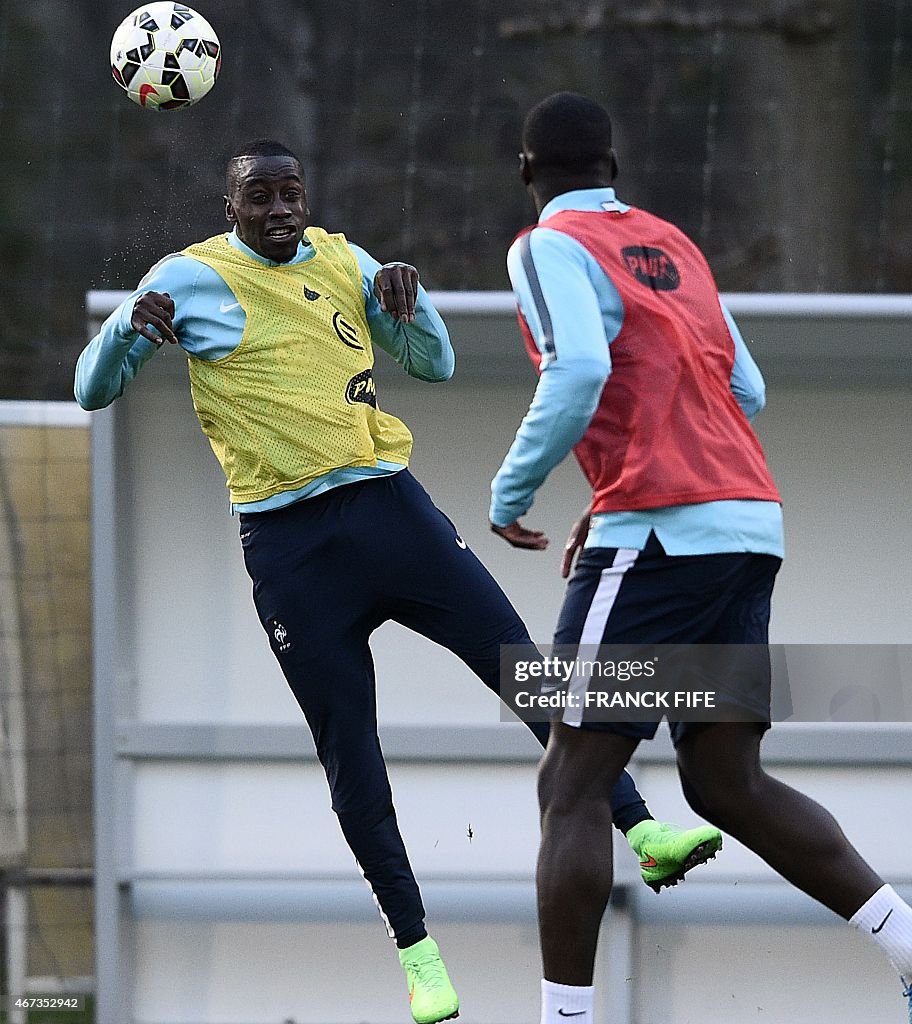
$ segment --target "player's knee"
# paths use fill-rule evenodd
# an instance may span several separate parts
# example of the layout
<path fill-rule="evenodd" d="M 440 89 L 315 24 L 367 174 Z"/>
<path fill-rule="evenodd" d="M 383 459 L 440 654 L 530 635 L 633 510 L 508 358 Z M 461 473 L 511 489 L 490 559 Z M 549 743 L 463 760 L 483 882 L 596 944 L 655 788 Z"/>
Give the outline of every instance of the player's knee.
<path fill-rule="evenodd" d="M 700 817 L 708 821 L 710 820 L 710 812 L 708 807 L 704 803 L 700 795 L 690 782 L 682 775 L 681 780 L 682 792 L 689 807 Z"/>
<path fill-rule="evenodd" d="M 702 818 L 710 823 L 726 830 L 730 830 L 733 816 L 737 813 L 738 807 L 737 800 L 730 794 L 710 786 L 707 790 L 699 790 L 693 789 L 686 796 L 689 806 Z"/>
<path fill-rule="evenodd" d="M 591 734 L 581 734 L 576 730 L 559 727 L 552 731 L 545 754 L 540 764 L 538 776 L 538 798 L 542 814 L 574 815 L 589 801 L 607 799 L 614 779 L 609 778 L 599 741 Z"/>
<path fill-rule="evenodd" d="M 554 805 L 555 799 L 559 796 L 560 790 L 558 783 L 559 771 L 554 759 L 549 759 L 546 755 L 540 764 L 537 779 L 537 793 L 540 810 L 544 814 Z"/>
<path fill-rule="evenodd" d="M 548 751 L 542 761 L 538 776 L 538 800 L 542 816 L 549 815 L 571 816 L 576 812 L 581 801 L 581 787 L 569 783 L 573 773 L 569 768 L 566 757 Z"/>
<path fill-rule="evenodd" d="M 686 776 L 682 771 L 682 790 L 689 805 L 701 817 L 720 828 L 731 830 L 744 816 L 749 817 L 756 813 L 755 808 L 762 795 L 763 781 L 764 776 L 758 765 L 754 768 L 746 764 L 730 771 L 720 764 L 714 771 L 711 766 L 701 771 L 688 770 Z"/>

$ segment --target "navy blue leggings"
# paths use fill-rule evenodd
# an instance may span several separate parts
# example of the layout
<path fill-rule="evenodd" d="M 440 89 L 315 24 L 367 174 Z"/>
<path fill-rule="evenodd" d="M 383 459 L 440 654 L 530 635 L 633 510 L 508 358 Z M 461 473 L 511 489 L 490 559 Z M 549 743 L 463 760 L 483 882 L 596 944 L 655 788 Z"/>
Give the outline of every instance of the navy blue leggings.
<path fill-rule="evenodd" d="M 310 726 L 343 833 L 375 896 L 391 936 L 404 946 L 423 937 L 424 910 L 396 820 L 387 773 L 377 734 L 375 680 L 369 637 L 383 622 L 394 620 L 451 650 L 497 693 L 501 644 L 532 644 L 524 625 L 498 585 L 407 469 L 396 474 L 347 485 L 274 511 L 240 515 L 241 538 L 256 608 L 274 654 Z M 616 789 L 618 824 L 626 827 L 649 816 L 628 775 Z M 541 743 L 547 742 L 547 725 L 531 727 Z"/>

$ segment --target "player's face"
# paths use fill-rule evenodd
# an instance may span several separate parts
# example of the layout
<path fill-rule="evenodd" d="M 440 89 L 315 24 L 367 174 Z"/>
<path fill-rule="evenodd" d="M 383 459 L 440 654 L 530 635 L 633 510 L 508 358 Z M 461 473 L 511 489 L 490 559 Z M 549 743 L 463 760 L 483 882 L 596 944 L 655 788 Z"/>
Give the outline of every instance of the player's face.
<path fill-rule="evenodd" d="M 226 215 L 236 226 L 240 239 L 258 254 L 275 262 L 285 262 L 294 256 L 306 226 L 308 212 L 301 168 L 296 159 L 280 156 L 258 156 L 244 159 L 238 163 L 233 193 L 226 198 Z"/>

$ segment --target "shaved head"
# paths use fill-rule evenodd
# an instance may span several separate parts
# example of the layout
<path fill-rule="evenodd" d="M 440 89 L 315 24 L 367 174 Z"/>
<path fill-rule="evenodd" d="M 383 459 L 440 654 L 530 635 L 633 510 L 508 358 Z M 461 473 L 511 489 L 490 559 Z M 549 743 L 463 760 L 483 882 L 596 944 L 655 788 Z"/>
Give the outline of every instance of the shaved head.
<path fill-rule="evenodd" d="M 283 157 L 291 159 L 297 164 L 300 177 L 303 183 L 304 177 L 302 165 L 296 154 L 279 142 L 269 139 L 257 139 L 244 144 L 229 159 L 226 172 L 226 191 L 229 197 L 233 194 L 237 187 L 239 179 L 251 160 L 261 157 Z"/>
<path fill-rule="evenodd" d="M 530 110 L 524 122 L 522 144 L 527 159 L 536 169 L 551 168 L 573 173 L 586 172 L 611 159 L 612 147 L 612 131 L 610 117 L 602 106 L 589 98 L 572 92 L 561 92 L 549 96 Z"/>

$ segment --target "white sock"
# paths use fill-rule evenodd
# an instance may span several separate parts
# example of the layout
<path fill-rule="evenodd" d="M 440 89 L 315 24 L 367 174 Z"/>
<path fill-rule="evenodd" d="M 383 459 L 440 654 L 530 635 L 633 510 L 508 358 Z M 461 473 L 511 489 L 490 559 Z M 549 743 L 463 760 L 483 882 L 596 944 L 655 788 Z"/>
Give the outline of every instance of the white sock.
<path fill-rule="evenodd" d="M 565 986 L 542 979 L 542 1005 L 541 1024 L 593 1024 L 593 987 Z"/>
<path fill-rule="evenodd" d="M 907 984 L 912 983 L 912 909 L 897 894 L 890 885 L 884 885 L 855 913 L 848 923 L 867 936 L 884 951 L 895 968 Z"/>

